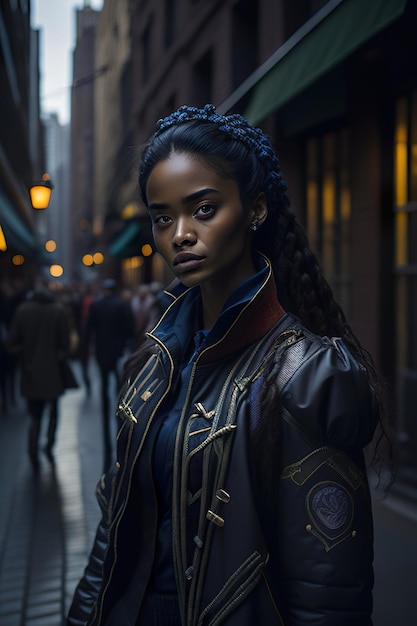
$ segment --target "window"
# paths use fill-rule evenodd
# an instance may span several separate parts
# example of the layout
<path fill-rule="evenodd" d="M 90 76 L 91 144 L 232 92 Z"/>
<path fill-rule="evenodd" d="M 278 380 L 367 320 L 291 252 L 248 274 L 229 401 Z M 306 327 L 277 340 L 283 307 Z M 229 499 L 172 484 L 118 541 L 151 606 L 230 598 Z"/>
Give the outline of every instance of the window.
<path fill-rule="evenodd" d="M 207 103 L 211 102 L 212 96 L 212 75 L 213 71 L 212 68 L 213 64 L 211 51 L 208 51 L 193 68 L 193 104 L 198 107 L 204 106 Z"/>
<path fill-rule="evenodd" d="M 415 322 L 417 318 L 417 91 L 409 97 L 400 99 L 397 104 L 394 144 L 395 233 L 395 262 L 397 305 L 397 362 L 399 368 L 417 370 L 417 330 Z"/>
<path fill-rule="evenodd" d="M 350 259 L 351 231 L 351 201 L 348 134 L 346 129 L 308 140 L 306 147 L 306 210 L 306 226 L 311 246 L 320 259 L 323 270 L 333 290 L 334 296 L 349 317 L 351 302 L 351 263 Z"/>

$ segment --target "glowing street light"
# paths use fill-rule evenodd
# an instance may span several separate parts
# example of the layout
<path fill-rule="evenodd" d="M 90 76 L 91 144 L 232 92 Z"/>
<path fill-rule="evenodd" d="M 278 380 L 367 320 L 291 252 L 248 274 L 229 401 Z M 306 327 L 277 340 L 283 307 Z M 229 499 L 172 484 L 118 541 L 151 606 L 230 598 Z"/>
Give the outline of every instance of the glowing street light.
<path fill-rule="evenodd" d="M 42 180 L 35 183 L 30 187 L 30 193 L 31 201 L 33 208 L 38 209 L 44 209 L 48 208 L 53 187 L 49 175 L 46 173 L 42 175 Z"/>
<path fill-rule="evenodd" d="M 7 244 L 3 230 L 0 224 L 0 251 L 5 252 L 7 249 Z"/>
<path fill-rule="evenodd" d="M 46 241 L 44 246 L 46 251 L 49 252 L 53 252 L 56 250 L 57 246 L 55 241 L 51 239 L 47 241 Z"/>
<path fill-rule="evenodd" d="M 63 275 L 64 271 L 63 267 L 61 265 L 57 264 L 52 264 L 49 269 L 51 276 L 55 277 L 59 277 Z"/>

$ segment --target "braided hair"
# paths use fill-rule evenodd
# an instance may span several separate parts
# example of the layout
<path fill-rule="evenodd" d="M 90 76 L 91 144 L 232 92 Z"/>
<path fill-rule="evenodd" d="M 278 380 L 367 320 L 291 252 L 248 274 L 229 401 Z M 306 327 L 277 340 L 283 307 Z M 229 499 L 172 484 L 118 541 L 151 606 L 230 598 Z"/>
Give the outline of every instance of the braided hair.
<path fill-rule="evenodd" d="M 279 299 L 285 309 L 295 315 L 312 332 L 321 336 L 337 336 L 343 338 L 353 355 L 366 371 L 370 384 L 374 390 L 380 409 L 380 421 L 372 463 L 379 468 L 385 459 L 391 467 L 394 454 L 392 447 L 386 399 L 380 377 L 375 368 L 370 355 L 362 346 L 347 322 L 344 312 L 334 298 L 331 288 L 323 274 L 316 256 L 309 246 L 307 235 L 291 207 L 287 193 L 287 184 L 283 177 L 279 160 L 270 140 L 262 130 L 253 126 L 240 114 L 220 115 L 212 104 L 207 104 L 202 108 L 182 106 L 165 118 L 158 120 L 156 131 L 142 152 L 139 174 L 139 185 L 143 201 L 147 205 L 146 185 L 150 174 L 157 163 L 167 158 L 174 152 L 188 154 L 212 168 L 219 176 L 236 181 L 243 207 L 249 207 L 261 192 L 265 195 L 269 215 L 253 236 L 254 247 L 269 258 L 274 273 Z M 380 452 L 382 442 L 385 452 Z"/>

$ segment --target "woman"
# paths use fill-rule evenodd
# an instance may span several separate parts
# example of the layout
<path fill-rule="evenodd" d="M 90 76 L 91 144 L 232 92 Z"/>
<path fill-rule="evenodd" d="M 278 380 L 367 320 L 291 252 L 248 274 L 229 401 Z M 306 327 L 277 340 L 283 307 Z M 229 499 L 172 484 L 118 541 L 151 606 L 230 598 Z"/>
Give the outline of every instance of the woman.
<path fill-rule="evenodd" d="M 151 217 L 156 247 L 179 281 L 169 293 L 166 311 L 149 335 L 145 347 L 129 360 L 125 387 L 120 397 L 117 464 L 97 488 L 103 516 L 87 569 L 77 589 L 68 624 L 135 625 L 195 625 L 262 626 L 313 624 L 331 626 L 372 624 L 372 517 L 362 449 L 371 442 L 376 426 L 384 434 L 376 373 L 369 358 L 353 335 L 320 270 L 301 227 L 290 208 L 279 162 L 266 136 L 237 115 L 222 117 L 211 104 L 200 109 L 183 106 L 162 121 L 142 154 L 139 180 L 142 197 Z"/>

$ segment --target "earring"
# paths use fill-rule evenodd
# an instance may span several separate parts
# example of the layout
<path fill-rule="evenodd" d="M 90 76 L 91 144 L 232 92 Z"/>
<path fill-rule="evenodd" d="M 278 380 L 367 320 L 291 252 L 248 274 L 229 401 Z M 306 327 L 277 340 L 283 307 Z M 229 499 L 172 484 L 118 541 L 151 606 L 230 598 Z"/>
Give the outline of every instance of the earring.
<path fill-rule="evenodd" d="M 250 225 L 250 229 L 253 231 L 256 231 L 258 228 L 258 220 L 255 218 Z"/>

